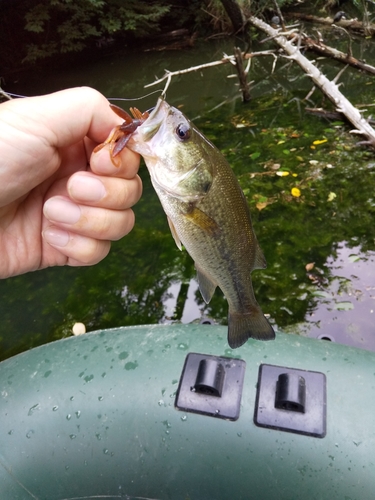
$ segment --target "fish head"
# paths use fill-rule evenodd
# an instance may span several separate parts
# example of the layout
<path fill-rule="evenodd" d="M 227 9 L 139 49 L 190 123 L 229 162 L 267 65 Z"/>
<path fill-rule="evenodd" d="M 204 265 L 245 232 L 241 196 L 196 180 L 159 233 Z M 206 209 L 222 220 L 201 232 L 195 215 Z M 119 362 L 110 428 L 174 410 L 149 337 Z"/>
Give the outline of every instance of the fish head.
<path fill-rule="evenodd" d="M 213 182 L 214 168 L 213 156 L 216 149 L 199 131 L 185 115 L 178 109 L 169 105 L 163 98 L 159 98 L 156 106 L 151 112 L 149 117 L 143 124 L 139 126 L 130 139 L 128 147 L 142 155 L 149 170 L 154 185 L 175 197 L 188 201 L 199 200 L 207 194 Z"/>

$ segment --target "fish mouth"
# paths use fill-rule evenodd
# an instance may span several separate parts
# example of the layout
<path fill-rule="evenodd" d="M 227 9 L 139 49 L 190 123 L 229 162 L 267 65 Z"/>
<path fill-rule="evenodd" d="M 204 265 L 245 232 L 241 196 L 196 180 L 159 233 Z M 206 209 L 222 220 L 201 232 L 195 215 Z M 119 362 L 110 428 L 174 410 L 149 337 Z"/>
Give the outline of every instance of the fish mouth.
<path fill-rule="evenodd" d="M 166 102 L 164 97 L 160 96 L 158 100 L 156 106 L 152 110 L 149 116 L 145 122 L 139 127 L 137 131 L 141 133 L 144 141 L 149 141 L 157 133 L 161 126 L 165 118 L 168 114 L 170 107 Z"/>

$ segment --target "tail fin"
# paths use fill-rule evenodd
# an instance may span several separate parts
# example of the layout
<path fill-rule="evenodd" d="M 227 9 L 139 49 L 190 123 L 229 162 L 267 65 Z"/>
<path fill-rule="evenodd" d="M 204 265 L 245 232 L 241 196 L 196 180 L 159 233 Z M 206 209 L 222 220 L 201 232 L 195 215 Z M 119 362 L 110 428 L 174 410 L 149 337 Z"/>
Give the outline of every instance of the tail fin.
<path fill-rule="evenodd" d="M 257 305 L 252 308 L 252 311 L 247 313 L 229 312 L 228 323 L 228 340 L 229 346 L 233 349 L 239 347 L 245 343 L 250 337 L 259 340 L 273 340 L 275 337 L 275 333 L 272 327 L 261 311 L 260 307 Z"/>

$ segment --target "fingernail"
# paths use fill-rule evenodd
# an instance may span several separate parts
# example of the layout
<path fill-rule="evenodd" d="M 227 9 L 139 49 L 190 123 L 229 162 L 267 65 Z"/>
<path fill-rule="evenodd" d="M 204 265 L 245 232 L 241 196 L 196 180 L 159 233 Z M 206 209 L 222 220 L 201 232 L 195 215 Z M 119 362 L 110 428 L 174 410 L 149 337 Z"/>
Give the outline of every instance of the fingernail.
<path fill-rule="evenodd" d="M 64 198 L 60 197 L 53 197 L 45 202 L 43 212 L 45 217 L 51 221 L 69 224 L 74 224 L 80 219 L 81 213 L 80 207 L 68 200 Z"/>
<path fill-rule="evenodd" d="M 86 175 L 79 175 L 79 174 L 72 177 L 68 184 L 69 194 L 75 199 L 88 202 L 93 201 L 93 202 L 101 200 L 106 194 L 106 190 L 103 184 L 99 179 Z"/>
<path fill-rule="evenodd" d="M 70 239 L 69 233 L 63 230 L 57 228 L 51 227 L 49 227 L 43 231 L 43 237 L 47 242 L 53 246 L 61 247 L 65 247 L 68 243 Z"/>

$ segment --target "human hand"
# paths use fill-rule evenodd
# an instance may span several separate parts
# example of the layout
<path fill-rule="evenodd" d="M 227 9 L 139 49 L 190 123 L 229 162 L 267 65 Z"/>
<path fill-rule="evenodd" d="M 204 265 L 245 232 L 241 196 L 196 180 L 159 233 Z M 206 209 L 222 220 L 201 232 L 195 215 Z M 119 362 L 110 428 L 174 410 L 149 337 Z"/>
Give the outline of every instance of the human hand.
<path fill-rule="evenodd" d="M 96 153 L 92 153 L 95 146 L 105 140 L 112 128 L 123 122 L 111 110 L 105 97 L 91 88 L 75 88 L 43 96 L 8 101 L 0 105 L 0 229 L 0 279 L 47 267 L 64 265 L 77 266 L 92 265 L 103 259 L 109 252 L 111 240 L 117 240 L 129 232 L 134 224 L 134 214 L 130 207 L 139 200 L 142 190 L 141 181 L 137 174 L 140 156 L 126 148 L 121 153 L 121 166 L 117 168 L 112 164 L 106 147 Z"/>

